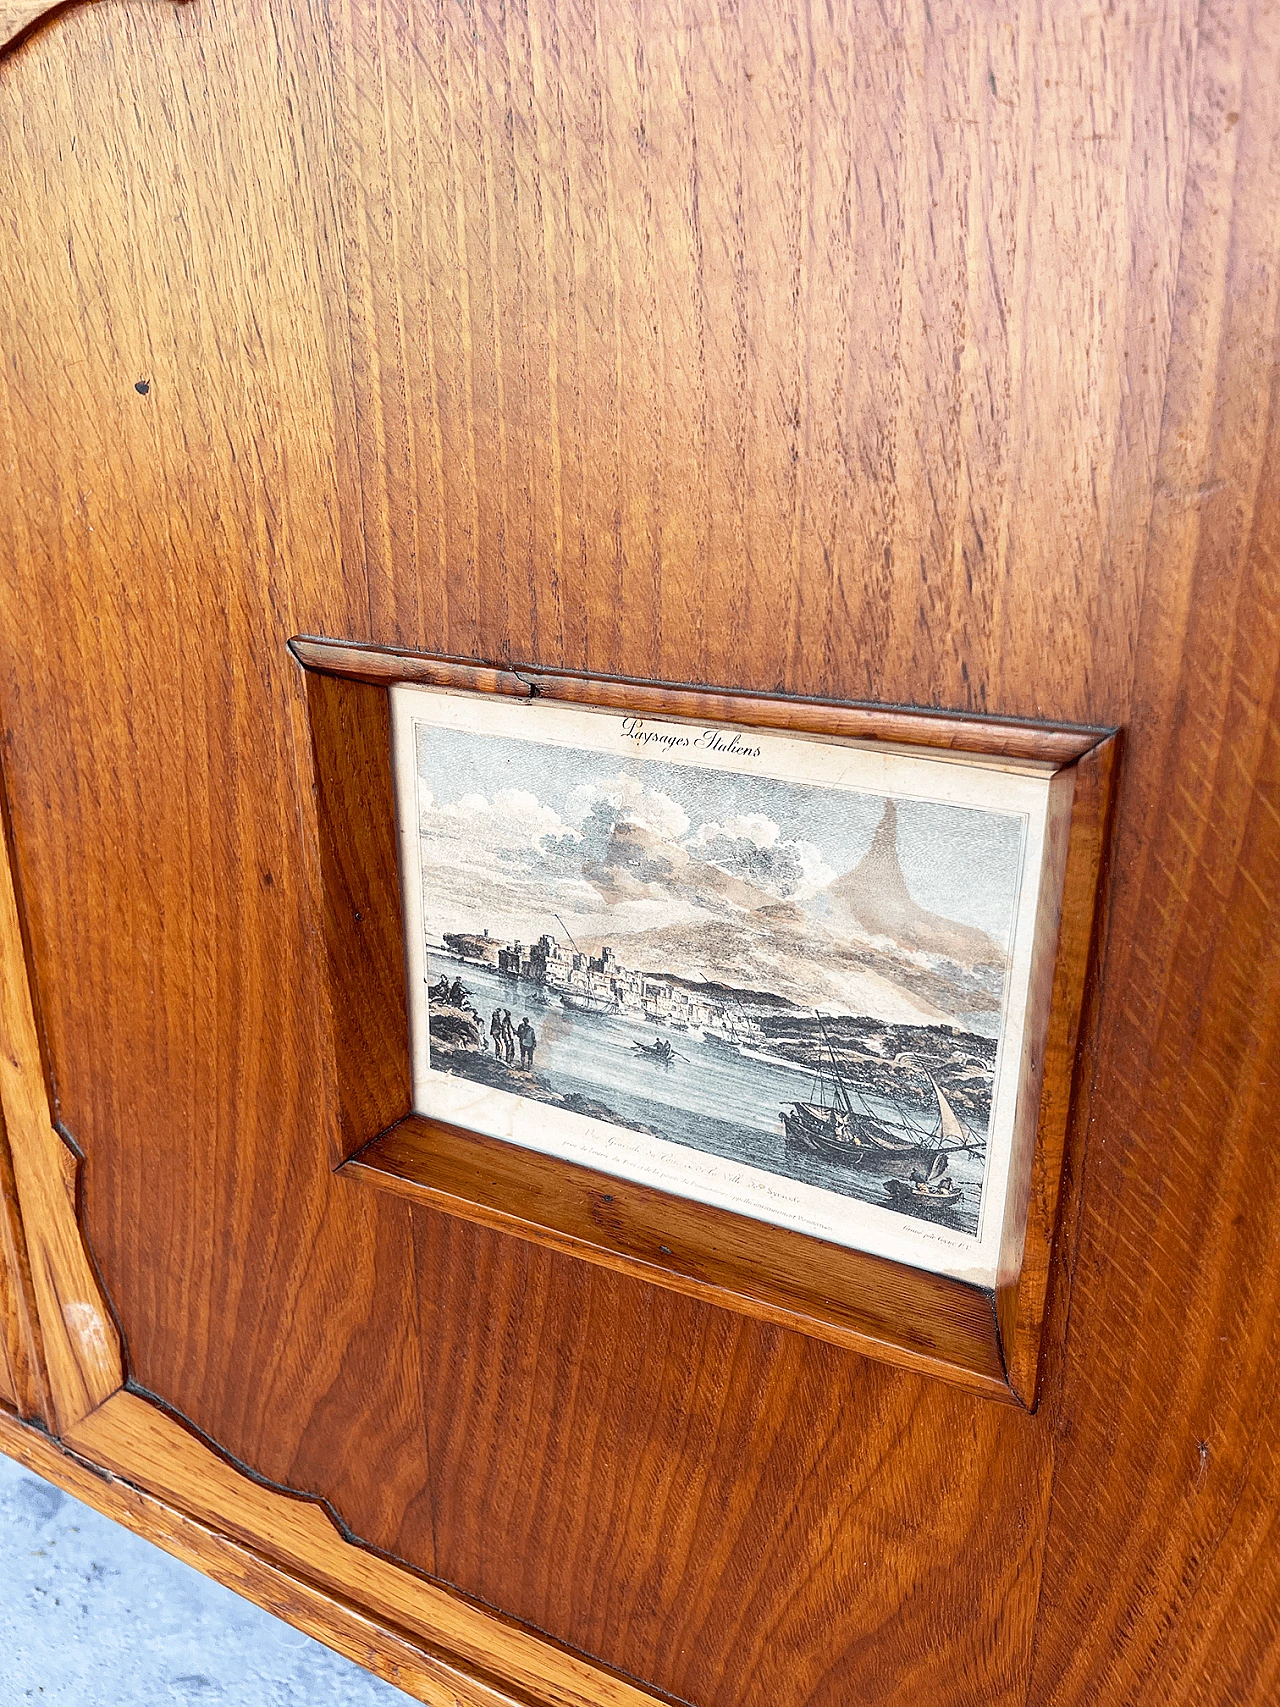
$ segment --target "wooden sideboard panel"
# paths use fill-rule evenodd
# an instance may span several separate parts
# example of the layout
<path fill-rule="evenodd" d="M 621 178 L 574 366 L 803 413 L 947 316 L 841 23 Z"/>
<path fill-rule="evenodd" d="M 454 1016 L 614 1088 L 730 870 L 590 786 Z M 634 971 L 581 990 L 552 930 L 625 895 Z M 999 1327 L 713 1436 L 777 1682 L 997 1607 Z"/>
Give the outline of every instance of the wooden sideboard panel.
<path fill-rule="evenodd" d="M 321 296 L 325 87 L 303 13 L 101 6 L 26 42 L 1 64 L 5 385 L 0 389 L 2 606 L 3 674 L 4 756 L 58 1114 L 86 1153 L 86 1229 L 124 1328 L 130 1375 L 271 1481 L 326 1494 L 362 1537 L 432 1564 L 407 1210 L 352 1202 L 329 1179 L 335 1087 L 322 1017 L 318 865 L 301 674 L 283 644 L 296 626 L 361 627 L 342 576 L 337 535 L 333 405 Z"/>
<path fill-rule="evenodd" d="M 1002 1406 L 645 1285 L 441 1215 L 416 1212 L 424 1327 L 435 1357 L 427 1393 L 439 1572 L 485 1599 L 693 1703 L 801 1702 L 830 1707 L 865 1701 L 944 1704 L 1022 1700 L 1035 1601 L 1047 1479 L 1047 1424 Z"/>
<path fill-rule="evenodd" d="M 1280 1042 L 1280 172 L 1274 95 L 1280 83 L 1280 18 L 1274 8 L 1216 5 L 1206 9 L 1198 35 L 1193 136 L 1175 309 L 1173 358 L 1152 515 L 1148 588 L 1140 620 L 1127 798 L 1118 841 L 1098 1063 L 1032 1701 L 1216 1707 L 1273 1700 L 1280 1688 L 1280 1561 L 1273 1521 L 1280 1485 L 1276 1416 L 1280 1408 L 1280 1162 L 1272 1107 Z"/>
<path fill-rule="evenodd" d="M 1163 398 L 1186 160 L 1196 7 L 1171 1 L 1133 13 L 1055 5 L 1039 23 L 988 3 L 940 12 L 850 0 L 810 14 L 775 2 L 730 10 L 604 1 L 588 15 L 555 7 L 342 0 L 331 9 L 341 184 L 342 283 L 356 404 L 343 454 L 359 494 L 373 631 L 410 647 L 665 678 L 1110 723 L 1124 721 Z"/>
<path fill-rule="evenodd" d="M 990 0 L 941 19 L 924 7 L 597 7 L 196 1 L 186 8 L 91 6 L 0 60 L 0 596 L 2 753 L 57 1115 L 85 1152 L 84 1222 L 125 1336 L 129 1373 L 260 1477 L 322 1496 L 353 1534 L 699 1707 L 984 1706 L 1264 1703 L 1274 1675 L 1274 1241 L 1280 1186 L 1264 1142 L 1274 1033 L 1276 486 L 1267 448 L 1276 360 L 1276 23 L 1264 0 L 1014 16 Z M 1040 1414 L 1033 1418 L 333 1180 L 338 1095 L 326 1042 L 315 785 L 291 632 L 489 659 L 1133 726 L 1118 810 L 1119 874 L 1084 1085 L 1092 1124 L 1074 1132 Z"/>

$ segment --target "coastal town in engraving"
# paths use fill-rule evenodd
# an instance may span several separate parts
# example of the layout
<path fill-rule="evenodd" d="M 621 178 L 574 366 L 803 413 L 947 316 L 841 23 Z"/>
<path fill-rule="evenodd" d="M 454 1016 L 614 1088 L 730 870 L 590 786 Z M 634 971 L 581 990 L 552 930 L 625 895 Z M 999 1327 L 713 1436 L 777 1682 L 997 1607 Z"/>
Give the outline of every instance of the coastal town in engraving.
<path fill-rule="evenodd" d="M 518 1097 L 964 1233 L 978 1228 L 1020 870 L 1022 822 L 1018 815 L 669 763 L 662 747 L 643 746 L 623 766 L 613 755 L 423 723 L 415 725 L 415 784 L 431 1069 Z"/>

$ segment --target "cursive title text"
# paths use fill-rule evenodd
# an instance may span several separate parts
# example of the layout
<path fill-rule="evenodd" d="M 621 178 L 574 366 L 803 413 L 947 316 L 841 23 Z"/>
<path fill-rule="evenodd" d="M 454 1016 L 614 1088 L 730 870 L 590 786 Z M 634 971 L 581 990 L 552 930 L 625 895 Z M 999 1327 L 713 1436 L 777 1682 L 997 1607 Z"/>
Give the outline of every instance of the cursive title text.
<path fill-rule="evenodd" d="M 762 749 L 745 742 L 739 733 L 708 728 L 696 733 L 651 726 L 639 718 L 628 716 L 622 719 L 623 737 L 642 746 L 652 746 L 667 752 L 683 749 L 744 758 L 760 758 Z"/>

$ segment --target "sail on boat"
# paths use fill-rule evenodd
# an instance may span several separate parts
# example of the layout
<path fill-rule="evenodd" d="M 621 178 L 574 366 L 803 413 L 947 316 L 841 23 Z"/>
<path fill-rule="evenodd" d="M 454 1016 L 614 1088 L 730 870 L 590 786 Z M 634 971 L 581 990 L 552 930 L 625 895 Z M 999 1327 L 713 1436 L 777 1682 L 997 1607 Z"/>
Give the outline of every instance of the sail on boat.
<path fill-rule="evenodd" d="M 969 1134 L 940 1086 L 928 1070 L 922 1069 L 933 1090 L 938 1106 L 938 1126 L 935 1143 L 932 1147 L 937 1153 L 949 1154 L 961 1151 L 980 1154 L 983 1147 Z"/>
<path fill-rule="evenodd" d="M 921 1214 L 932 1217 L 955 1208 L 963 1201 L 963 1192 L 951 1179 L 947 1171 L 946 1151 L 939 1150 L 935 1155 L 927 1177 L 914 1171 L 910 1180 L 891 1178 L 885 1182 L 885 1191 L 893 1206 L 906 1213 Z"/>
<path fill-rule="evenodd" d="M 908 1158 L 920 1153 L 922 1139 L 903 1110 L 898 1110 L 902 1124 L 891 1123 L 875 1112 L 857 1087 L 851 1088 L 844 1078 L 821 1016 L 817 1016 L 828 1058 L 818 1066 L 814 1095 L 780 1112 L 788 1148 L 858 1165 L 875 1155 Z"/>
<path fill-rule="evenodd" d="M 828 1058 L 819 1068 L 814 1096 L 780 1112 L 788 1148 L 857 1166 L 873 1160 L 899 1160 L 943 1156 L 960 1151 L 981 1153 L 981 1144 L 968 1133 L 935 1078 L 924 1069 L 937 1103 L 937 1125 L 923 1132 L 904 1108 L 895 1104 L 898 1120 L 892 1120 L 875 1110 L 857 1087 L 850 1087 L 842 1073 L 821 1016 L 817 1016 Z"/>
<path fill-rule="evenodd" d="M 875 1157 L 908 1159 L 924 1153 L 928 1142 L 905 1123 L 897 1127 L 873 1113 L 856 1092 L 857 1104 L 837 1075 L 820 1075 L 816 1097 L 794 1103 L 790 1110 L 783 1110 L 781 1115 L 788 1147 L 857 1165 Z"/>

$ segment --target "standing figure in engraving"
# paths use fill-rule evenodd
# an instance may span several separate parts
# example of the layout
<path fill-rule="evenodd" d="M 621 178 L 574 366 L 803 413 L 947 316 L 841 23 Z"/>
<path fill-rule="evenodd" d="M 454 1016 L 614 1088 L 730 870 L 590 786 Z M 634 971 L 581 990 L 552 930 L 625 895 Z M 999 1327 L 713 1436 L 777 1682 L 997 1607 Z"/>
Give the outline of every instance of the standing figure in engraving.
<path fill-rule="evenodd" d="M 503 1029 L 502 1012 L 500 1008 L 494 1007 L 489 1029 L 496 1060 L 503 1060 Z"/>
<path fill-rule="evenodd" d="M 522 1017 L 517 1034 L 521 1051 L 520 1067 L 525 1070 L 532 1071 L 537 1040 L 536 1033 L 527 1015 Z"/>
<path fill-rule="evenodd" d="M 506 1063 L 511 1064 L 514 1059 L 516 1043 L 516 1035 L 510 1010 L 504 1010 L 502 1021 L 503 1056 Z"/>

